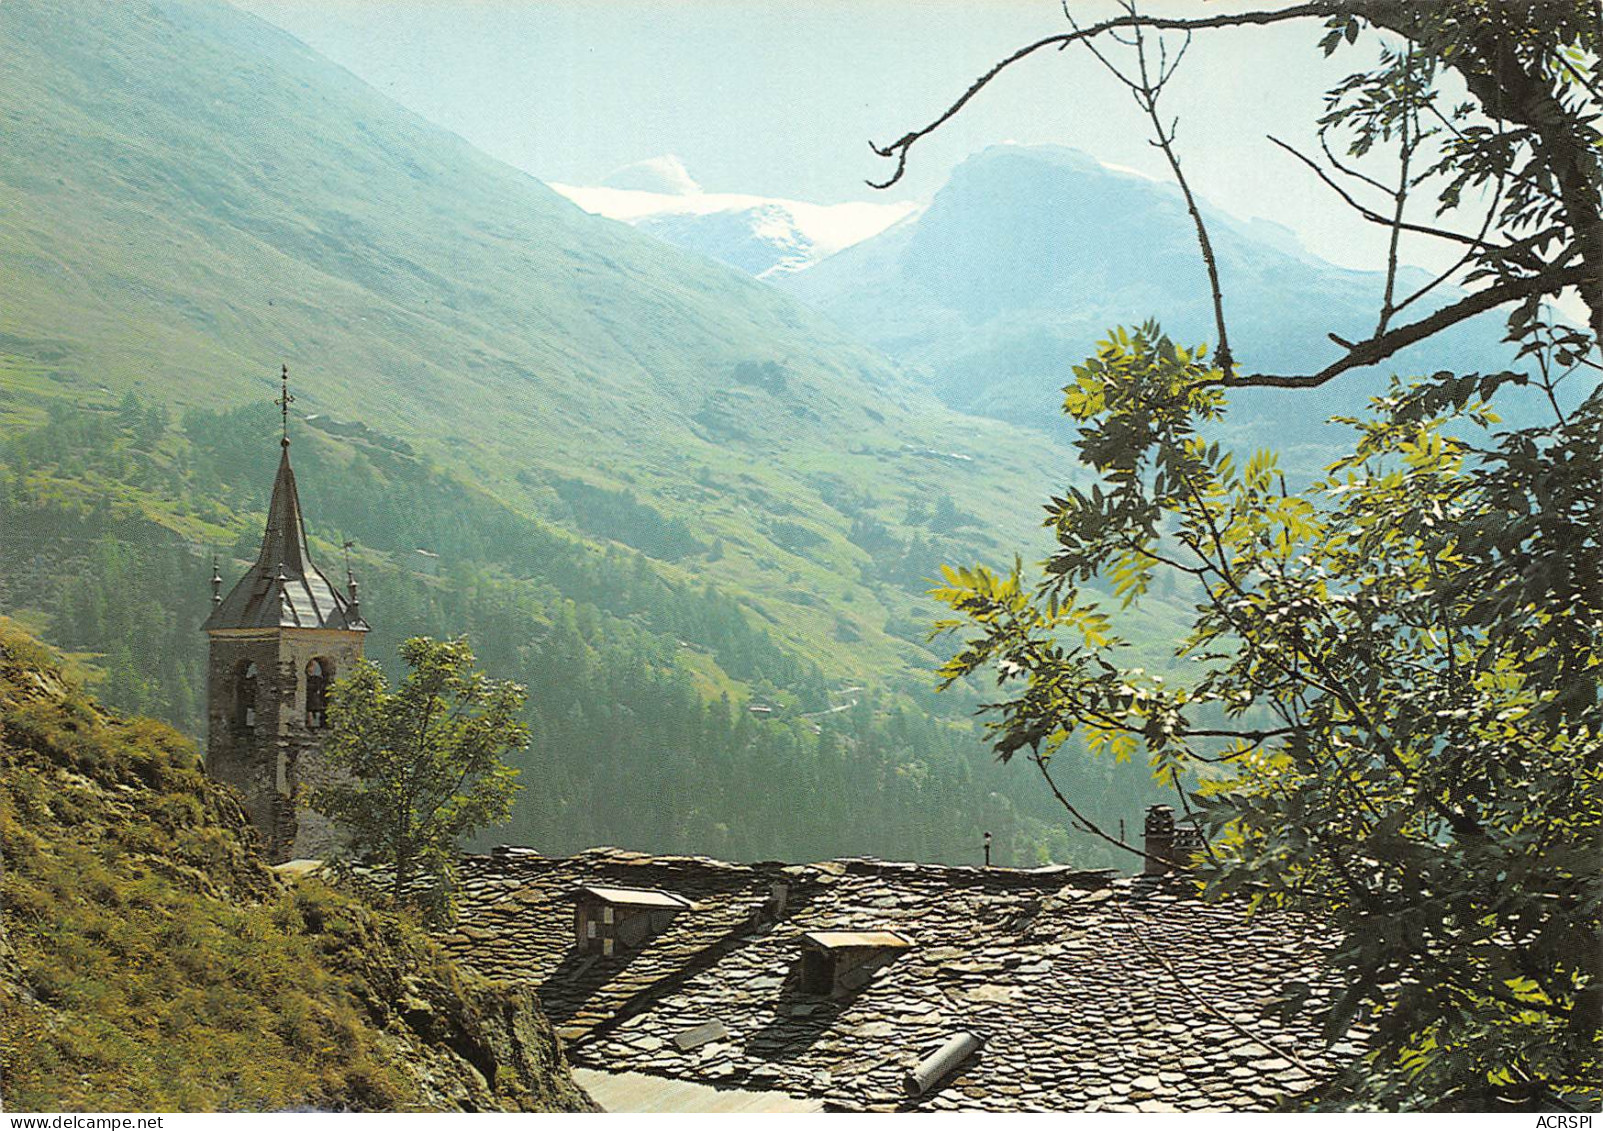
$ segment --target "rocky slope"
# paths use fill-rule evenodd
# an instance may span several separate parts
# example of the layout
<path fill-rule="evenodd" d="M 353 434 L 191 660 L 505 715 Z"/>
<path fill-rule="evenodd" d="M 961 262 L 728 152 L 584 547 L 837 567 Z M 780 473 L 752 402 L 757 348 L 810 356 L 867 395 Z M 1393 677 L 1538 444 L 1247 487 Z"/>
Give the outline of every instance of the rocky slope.
<path fill-rule="evenodd" d="M 0 835 L 4 932 L 0 936 L 0 1096 L 10 1110 L 589 1110 L 592 1103 L 572 1080 L 554 1034 L 530 991 L 466 976 L 414 925 L 310 879 L 290 879 L 265 866 L 233 795 L 206 779 L 192 745 L 161 723 L 112 717 L 82 695 L 55 655 L 0 618 Z"/>

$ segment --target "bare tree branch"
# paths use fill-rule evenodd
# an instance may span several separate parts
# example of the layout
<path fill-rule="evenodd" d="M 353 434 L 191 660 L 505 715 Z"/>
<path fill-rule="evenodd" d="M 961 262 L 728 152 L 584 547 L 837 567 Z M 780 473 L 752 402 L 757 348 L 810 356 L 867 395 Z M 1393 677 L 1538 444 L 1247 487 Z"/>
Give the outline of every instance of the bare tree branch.
<path fill-rule="evenodd" d="M 938 129 L 958 113 L 985 87 L 1007 68 L 1042 49 L 1053 47 L 1062 50 L 1075 43 L 1121 28 L 1145 27 L 1157 30 L 1181 30 L 1264 25 L 1299 19 L 1329 16 L 1340 6 L 1335 0 L 1316 0 L 1284 9 L 1248 12 L 1199 18 L 1182 18 L 1124 15 L 1086 28 L 1044 38 L 1013 52 L 973 82 L 967 90 L 943 112 L 924 127 L 911 131 L 883 147 L 871 141 L 870 146 L 877 155 L 898 162 L 891 176 L 882 182 L 869 181 L 870 188 L 887 188 L 899 182 L 905 172 L 908 153 L 913 145 Z"/>
<path fill-rule="evenodd" d="M 1508 47 L 1516 29 L 1504 23 L 1509 14 L 1494 4 L 1488 12 L 1498 17 L 1458 44 L 1450 64 L 1463 79 L 1471 94 L 1495 116 L 1531 130 L 1538 140 L 1537 149 L 1545 155 L 1566 226 L 1574 233 L 1575 243 L 1588 270 L 1574 282 L 1590 312 L 1590 329 L 1596 338 L 1603 342 L 1603 196 L 1598 190 L 1603 173 L 1596 147 L 1596 131 L 1589 115 L 1568 113 L 1544 74 L 1528 72 L 1510 57 Z M 1368 0 L 1359 5 L 1365 17 L 1382 27 L 1414 40 L 1431 16 L 1431 5 L 1402 4 L 1391 0 Z M 1603 15 L 1603 4 L 1589 3 L 1591 12 Z"/>
<path fill-rule="evenodd" d="M 1504 245 L 1488 244 L 1483 239 L 1444 229 L 1402 221 L 1400 217 L 1395 220 L 1378 213 L 1359 202 L 1313 160 L 1290 145 L 1271 135 L 1266 135 L 1267 139 L 1305 164 L 1327 185 L 1364 219 L 1388 228 L 1396 228 L 1468 245 L 1475 249 L 1501 249 Z M 1397 195 L 1392 189 L 1385 189 L 1388 195 Z"/>
<path fill-rule="evenodd" d="M 1303 375 L 1252 374 L 1234 377 L 1221 377 L 1215 383 L 1232 387 L 1308 388 L 1320 386 L 1343 372 L 1377 363 L 1401 349 L 1471 317 L 1505 304 L 1540 294 L 1556 294 L 1568 286 L 1579 285 L 1589 278 L 1589 266 L 1580 264 L 1568 267 L 1551 269 L 1539 275 L 1489 286 L 1414 322 L 1393 329 L 1383 334 L 1352 345 L 1346 356 L 1313 374 Z"/>
<path fill-rule="evenodd" d="M 1384 290 L 1381 309 L 1373 336 L 1378 336 L 1384 333 L 1394 312 L 1394 301 L 1399 259 L 1399 248 L 1410 184 L 1409 171 L 1414 150 L 1420 141 L 1415 130 L 1412 134 L 1409 126 L 1415 123 L 1416 112 L 1414 107 L 1405 103 L 1400 122 L 1400 157 L 1397 189 L 1394 194 L 1395 202 L 1389 237 Z M 1414 51 L 1411 41 L 1404 62 L 1403 77 L 1405 95 L 1412 83 Z"/>
<path fill-rule="evenodd" d="M 1095 823 L 1089 820 L 1072 804 L 1055 783 L 1047 767 L 1045 757 L 1037 752 L 1032 752 L 1030 758 L 1037 766 L 1053 795 L 1063 806 L 1088 832 L 1121 849 L 1147 860 L 1180 870 L 1189 870 L 1184 866 L 1164 857 L 1153 856 L 1134 846 L 1101 830 Z"/>
<path fill-rule="evenodd" d="M 1393 314 L 1399 313 L 1446 281 L 1471 262 L 1477 251 L 1476 247 L 1470 247 L 1450 266 L 1414 291 L 1394 307 Z M 1480 230 L 1475 238 L 1483 242 L 1495 219 L 1506 187 L 1507 175 L 1500 172 L 1492 199 L 1489 204 Z"/>
<path fill-rule="evenodd" d="M 1223 299 L 1216 258 L 1207 228 L 1173 145 L 1178 119 L 1166 130 L 1158 113 L 1158 103 L 1163 87 L 1174 73 L 1190 44 L 1192 32 L 1188 29 L 1173 64 L 1169 64 L 1161 33 L 1159 37 L 1160 58 L 1157 77 L 1153 78 L 1149 69 L 1144 27 L 1136 25 L 1132 42 L 1136 55 L 1139 81 L 1126 76 L 1098 50 L 1092 38 L 1080 41 L 1105 68 L 1125 85 L 1152 125 L 1155 140 L 1150 142 L 1162 151 L 1179 186 L 1194 226 L 1209 282 L 1217 337 L 1216 353 L 1220 367 L 1228 374 L 1234 367 L 1223 309 Z M 1122 6 L 1131 18 L 1139 17 L 1133 0 L 1127 0 Z M 1076 30 L 1081 30 L 1065 4 L 1065 16 Z"/>
<path fill-rule="evenodd" d="M 1389 196 L 1393 195 L 1393 190 L 1381 182 L 1357 169 L 1350 168 L 1342 163 L 1330 149 L 1326 133 L 1326 127 L 1322 127 L 1318 132 L 1318 138 L 1323 152 L 1333 168 L 1344 175 L 1363 182 Z"/>
<path fill-rule="evenodd" d="M 1575 245 L 1588 269 L 1569 280 L 1589 307 L 1592 334 L 1603 340 L 1603 204 L 1596 189 L 1600 178 L 1594 131 L 1584 124 L 1592 119 L 1567 112 L 1544 71 L 1528 72 L 1507 57 L 1509 27 L 1500 16 L 1460 43 L 1447 61 L 1487 112 L 1529 129 L 1539 150 L 1547 154 L 1565 227 L 1575 234 Z M 1122 42 L 1139 43 L 1116 34 L 1123 29 L 1190 30 L 1276 24 L 1293 20 L 1341 15 L 1355 17 L 1416 42 L 1434 35 L 1437 5 L 1391 0 L 1317 0 L 1288 7 L 1195 18 L 1145 16 L 1128 11 L 1125 15 L 1030 43 L 995 64 L 934 120 L 886 145 L 869 142 L 879 156 L 897 161 L 890 178 L 870 185 L 884 189 L 902 178 L 911 147 L 952 118 L 1005 69 L 1049 46 L 1060 50 L 1106 33 Z M 1508 250 L 1462 234 L 1415 224 L 1401 224 L 1399 230 L 1419 232 L 1492 252 Z M 1392 222 L 1357 203 L 1314 163 L 1285 147 L 1307 163 L 1366 219 L 1392 227 Z M 1593 90 L 1596 84 L 1577 72 L 1573 75 L 1584 89 Z M 1511 292 L 1511 300 L 1530 296 L 1530 292 Z M 1523 265 L 1541 271 L 1537 263 Z"/>

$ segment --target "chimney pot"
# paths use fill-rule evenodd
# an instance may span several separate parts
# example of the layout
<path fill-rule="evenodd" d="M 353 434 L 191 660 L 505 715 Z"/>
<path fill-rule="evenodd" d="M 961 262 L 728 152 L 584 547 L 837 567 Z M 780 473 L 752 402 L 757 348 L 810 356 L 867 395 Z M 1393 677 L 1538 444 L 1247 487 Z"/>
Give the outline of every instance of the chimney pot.
<path fill-rule="evenodd" d="M 1172 807 L 1165 805 L 1153 805 L 1146 808 L 1144 824 L 1144 852 L 1146 856 L 1144 873 L 1150 875 L 1164 875 L 1173 870 L 1175 830 L 1175 820 Z"/>

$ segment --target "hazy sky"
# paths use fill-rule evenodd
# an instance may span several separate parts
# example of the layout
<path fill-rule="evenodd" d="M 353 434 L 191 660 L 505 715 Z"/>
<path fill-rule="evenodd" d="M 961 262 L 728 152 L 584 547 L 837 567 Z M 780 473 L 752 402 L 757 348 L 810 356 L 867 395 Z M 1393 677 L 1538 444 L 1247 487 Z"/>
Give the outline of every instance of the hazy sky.
<path fill-rule="evenodd" d="M 1022 44 L 1065 29 L 1059 0 L 407 0 L 237 0 L 242 6 L 284 28 L 404 105 L 543 180 L 586 185 L 633 161 L 673 152 L 705 188 L 828 202 L 929 197 L 964 155 L 1002 140 L 1073 145 L 1102 160 L 1169 178 L 1130 97 L 1082 50 L 1043 52 L 992 85 L 953 122 L 915 148 L 906 182 L 889 194 L 875 194 L 863 181 L 886 171 L 865 143 L 893 138 L 935 115 L 993 62 Z M 1307 145 L 1325 88 L 1373 58 L 1374 36 L 1328 61 L 1313 47 L 1323 30 L 1311 21 L 1278 28 L 1222 30 L 1198 35 L 1167 98 L 1169 113 L 1179 114 L 1182 158 L 1198 192 L 1233 214 L 1274 220 L 1295 230 L 1315 253 L 1346 266 L 1378 266 L 1382 231 L 1349 216 L 1322 185 L 1264 139 L 1268 132 Z M 1111 11 L 1101 0 L 1074 0 L 1073 11 L 1085 23 Z M 1218 4 L 1179 0 L 1162 6 L 1173 11 L 1217 12 Z M 1436 260 L 1420 247 L 1404 257 L 1429 264 Z"/>

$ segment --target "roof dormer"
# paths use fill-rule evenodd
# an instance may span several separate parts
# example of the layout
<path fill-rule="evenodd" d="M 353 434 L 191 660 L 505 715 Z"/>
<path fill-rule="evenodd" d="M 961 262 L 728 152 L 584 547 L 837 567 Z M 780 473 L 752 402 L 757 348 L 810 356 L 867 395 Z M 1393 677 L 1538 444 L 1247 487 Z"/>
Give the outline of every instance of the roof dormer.
<path fill-rule="evenodd" d="M 616 951 L 636 949 L 668 926 L 678 914 L 693 907 L 691 902 L 679 896 L 659 890 L 584 885 L 575 895 L 575 946 L 581 952 L 612 956 Z"/>
<path fill-rule="evenodd" d="M 881 929 L 866 931 L 821 931 L 805 933 L 801 938 L 800 989 L 802 993 L 834 997 L 848 996 L 866 984 L 875 971 L 914 946 L 913 939 L 899 932 Z"/>

